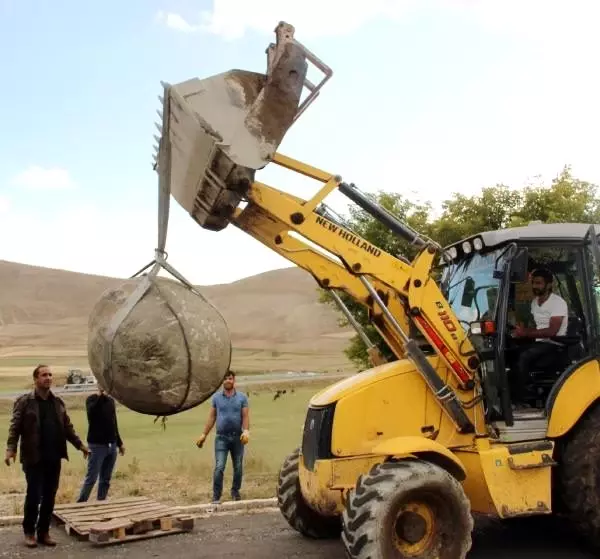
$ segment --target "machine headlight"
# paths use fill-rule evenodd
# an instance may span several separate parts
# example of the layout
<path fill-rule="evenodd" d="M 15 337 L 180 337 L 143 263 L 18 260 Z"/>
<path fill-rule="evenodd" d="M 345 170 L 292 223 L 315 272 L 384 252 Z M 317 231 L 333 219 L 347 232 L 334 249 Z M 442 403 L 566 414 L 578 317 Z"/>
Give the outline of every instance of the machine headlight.
<path fill-rule="evenodd" d="M 473 322 L 475 323 L 471 323 L 469 328 L 472 335 L 480 335 L 482 334 L 482 330 L 481 323 L 479 322 Z"/>
<path fill-rule="evenodd" d="M 458 252 L 456 247 L 451 247 L 448 251 L 449 254 L 451 259 L 456 259 L 458 255 Z"/>
<path fill-rule="evenodd" d="M 475 238 L 473 242 L 473 246 L 476 251 L 478 251 L 482 250 L 483 246 L 483 242 L 482 239 L 478 238 Z"/>
<path fill-rule="evenodd" d="M 465 254 L 470 254 L 472 251 L 472 246 L 470 242 L 469 241 L 465 241 L 462 245 L 462 248 Z"/>

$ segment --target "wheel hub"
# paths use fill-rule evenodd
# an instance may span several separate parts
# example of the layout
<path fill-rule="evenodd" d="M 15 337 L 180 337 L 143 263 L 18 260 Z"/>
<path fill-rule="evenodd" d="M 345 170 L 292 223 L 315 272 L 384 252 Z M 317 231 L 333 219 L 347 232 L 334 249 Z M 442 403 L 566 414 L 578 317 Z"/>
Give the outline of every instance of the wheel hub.
<path fill-rule="evenodd" d="M 396 514 L 396 519 L 393 528 L 395 548 L 401 553 L 403 557 L 421 557 L 427 550 L 431 544 L 434 538 L 435 529 L 434 514 L 432 509 L 424 503 L 418 502 L 413 502 L 404 504 Z"/>
<path fill-rule="evenodd" d="M 396 533 L 399 538 L 410 544 L 415 544 L 424 538 L 427 533 L 427 521 L 418 513 L 410 511 L 406 511 L 401 513 L 396 522 Z"/>

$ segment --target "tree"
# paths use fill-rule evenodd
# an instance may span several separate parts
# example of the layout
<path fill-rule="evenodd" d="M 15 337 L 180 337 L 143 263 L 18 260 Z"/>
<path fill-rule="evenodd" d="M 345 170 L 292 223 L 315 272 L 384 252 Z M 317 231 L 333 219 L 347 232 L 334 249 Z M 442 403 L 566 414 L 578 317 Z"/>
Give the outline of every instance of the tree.
<path fill-rule="evenodd" d="M 502 184 L 483 188 L 480 194 L 471 196 L 455 193 L 441 204 L 442 212 L 437 219 L 433 219 L 431 203 L 416 203 L 400 194 L 380 191 L 374 197 L 379 204 L 418 232 L 431 238 L 443 246 L 454 243 L 465 237 L 484 231 L 524 225 L 532 221 L 540 221 L 546 223 L 567 222 L 600 223 L 600 202 L 597 185 L 573 177 L 569 166 L 565 166 L 549 185 L 531 185 L 519 191 Z M 412 259 L 416 253 L 416 248 L 397 236 L 362 209 L 352 206 L 346 219 L 347 226 L 366 240 L 391 254 Z M 339 294 L 342 300 L 382 353 L 391 360 L 394 355 L 375 329 L 369 323 L 366 309 L 344 294 Z M 360 369 L 368 368 L 370 364 L 365 345 L 359 336 L 354 336 L 345 351 L 349 359 Z M 336 305 L 329 292 L 321 291 L 320 300 L 325 304 Z M 348 327 L 348 322 L 343 316 L 339 322 L 341 327 Z"/>
<path fill-rule="evenodd" d="M 600 201 L 598 197 L 598 186 L 588 182 L 577 179 L 572 176 L 570 166 L 565 166 L 552 182 L 551 187 L 537 186 L 528 187 L 524 191 L 523 200 L 519 210 L 514 213 L 515 222 L 525 224 L 531 221 L 539 220 L 545 223 L 575 222 L 586 223 L 599 223 L 600 215 Z"/>
<path fill-rule="evenodd" d="M 442 203 L 442 214 L 434 225 L 434 235 L 438 243 L 445 246 L 473 234 L 484 231 L 500 229 L 510 225 L 515 208 L 519 208 L 522 203 L 522 193 L 511 189 L 505 185 L 495 185 L 497 186 L 483 188 L 480 195 L 468 197 L 462 194 L 454 194 L 452 198 Z"/>

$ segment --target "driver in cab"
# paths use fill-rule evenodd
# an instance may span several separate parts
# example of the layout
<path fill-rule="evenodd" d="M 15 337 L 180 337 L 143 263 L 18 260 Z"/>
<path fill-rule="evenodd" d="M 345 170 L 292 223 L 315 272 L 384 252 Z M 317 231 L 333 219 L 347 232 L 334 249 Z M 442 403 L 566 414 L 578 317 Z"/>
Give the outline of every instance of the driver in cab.
<path fill-rule="evenodd" d="M 535 328 L 527 328 L 520 324 L 516 326 L 512 336 L 516 339 L 526 341 L 531 340 L 531 344 L 527 344 L 520 350 L 514 379 L 514 397 L 518 402 L 523 402 L 529 371 L 544 367 L 543 363 L 550 363 L 555 360 L 557 350 L 562 346 L 549 338 L 566 335 L 568 323 L 568 305 L 563 298 L 552 292 L 553 277 L 551 271 L 544 269 L 537 269 L 532 272 L 531 277 L 532 291 L 535 297 L 531 304 L 531 311 L 535 324 Z"/>

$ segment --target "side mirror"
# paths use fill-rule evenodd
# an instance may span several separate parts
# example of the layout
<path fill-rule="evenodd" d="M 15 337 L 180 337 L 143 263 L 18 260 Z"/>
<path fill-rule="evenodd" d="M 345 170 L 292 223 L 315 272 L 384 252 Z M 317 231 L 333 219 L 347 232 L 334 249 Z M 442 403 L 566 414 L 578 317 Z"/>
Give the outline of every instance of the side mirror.
<path fill-rule="evenodd" d="M 474 278 L 469 277 L 465 280 L 465 284 L 461 300 L 461 306 L 470 308 L 472 305 L 476 295 L 475 284 Z"/>
<path fill-rule="evenodd" d="M 528 277 L 528 262 L 529 264 L 528 249 L 524 247 L 519 250 L 516 256 L 512 259 L 511 266 L 511 282 L 516 283 L 521 283 L 527 281 Z"/>

